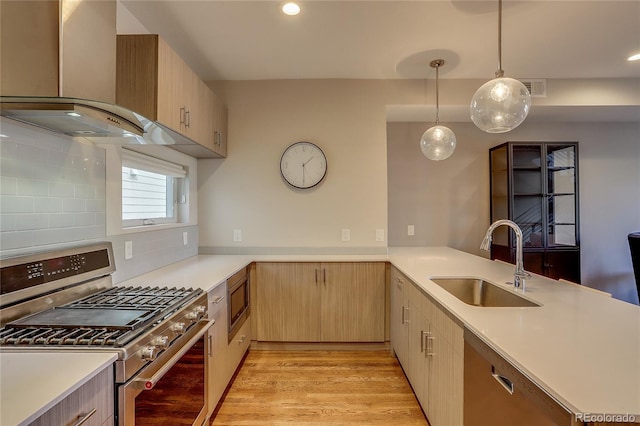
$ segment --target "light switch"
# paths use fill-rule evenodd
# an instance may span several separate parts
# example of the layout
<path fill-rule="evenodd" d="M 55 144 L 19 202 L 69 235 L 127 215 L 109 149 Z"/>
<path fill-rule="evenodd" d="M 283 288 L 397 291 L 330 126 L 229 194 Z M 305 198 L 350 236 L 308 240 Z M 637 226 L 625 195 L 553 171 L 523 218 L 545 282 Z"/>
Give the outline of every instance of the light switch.
<path fill-rule="evenodd" d="M 344 241 L 350 241 L 350 230 L 351 229 L 345 228 L 341 230 L 341 240 Z"/>
<path fill-rule="evenodd" d="M 237 229 L 233 230 L 233 240 L 234 242 L 238 242 L 242 241 L 242 232 L 240 229 Z"/>
<path fill-rule="evenodd" d="M 133 255 L 132 248 L 132 241 L 125 241 L 125 260 L 128 260 L 132 259 Z"/>
<path fill-rule="evenodd" d="M 414 225 L 408 225 L 407 230 L 407 235 L 410 236 L 414 236 L 415 234 L 415 230 Z"/>
<path fill-rule="evenodd" d="M 376 229 L 376 232 L 375 237 L 376 241 L 380 241 L 378 242 L 384 241 L 384 229 Z"/>
<path fill-rule="evenodd" d="M 182 234 L 183 245 L 188 245 L 188 232 L 186 231 L 185 230 Z"/>

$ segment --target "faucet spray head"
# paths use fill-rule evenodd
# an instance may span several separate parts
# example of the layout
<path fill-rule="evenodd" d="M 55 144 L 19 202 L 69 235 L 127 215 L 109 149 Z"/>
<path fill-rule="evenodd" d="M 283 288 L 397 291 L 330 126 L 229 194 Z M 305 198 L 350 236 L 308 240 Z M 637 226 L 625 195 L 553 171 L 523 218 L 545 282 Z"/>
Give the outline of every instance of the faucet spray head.
<path fill-rule="evenodd" d="M 483 239 L 482 244 L 481 242 L 480 249 L 486 251 L 487 251 L 490 249 L 490 245 L 492 240 L 492 236 L 490 232 L 487 232 L 487 233 Z"/>

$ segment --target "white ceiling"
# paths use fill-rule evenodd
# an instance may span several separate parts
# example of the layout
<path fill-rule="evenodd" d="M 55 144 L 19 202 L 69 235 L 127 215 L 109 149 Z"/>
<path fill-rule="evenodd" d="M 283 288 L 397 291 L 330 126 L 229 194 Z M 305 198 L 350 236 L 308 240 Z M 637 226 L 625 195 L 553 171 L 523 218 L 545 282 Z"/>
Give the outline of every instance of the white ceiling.
<path fill-rule="evenodd" d="M 300 0 L 302 12 L 296 17 L 285 16 L 279 9 L 279 1 L 158 0 L 120 0 L 121 4 L 151 33 L 159 33 L 204 80 L 286 79 L 305 78 L 359 78 L 368 79 L 433 78 L 434 74 L 427 64 L 430 59 L 443 58 L 448 62 L 439 72 L 442 78 L 492 78 L 497 66 L 497 1 L 432 0 L 428 1 L 361 1 Z M 517 78 L 607 78 L 640 77 L 640 61 L 629 63 L 625 59 L 633 53 L 640 53 L 640 0 L 624 1 L 542 1 L 503 0 L 503 66 L 506 76 Z M 118 29 L 120 33 L 141 32 L 134 19 L 126 19 L 127 10 L 119 14 Z"/>

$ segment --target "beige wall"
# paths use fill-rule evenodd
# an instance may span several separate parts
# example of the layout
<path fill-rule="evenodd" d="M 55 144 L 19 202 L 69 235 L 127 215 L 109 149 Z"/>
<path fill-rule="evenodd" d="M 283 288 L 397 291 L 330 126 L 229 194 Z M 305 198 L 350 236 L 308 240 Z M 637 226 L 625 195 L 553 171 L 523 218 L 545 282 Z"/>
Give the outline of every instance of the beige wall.
<path fill-rule="evenodd" d="M 226 96 L 229 110 L 229 151 L 226 160 L 200 160 L 198 164 L 200 247 L 377 247 L 384 249 L 387 241 L 375 242 L 375 229 L 387 229 L 385 105 L 373 82 L 341 80 L 337 81 L 302 81 L 226 82 L 221 92 Z M 323 149 L 327 157 L 328 171 L 324 181 L 317 187 L 308 191 L 297 191 L 286 185 L 280 176 L 279 165 L 282 152 L 288 145 L 301 140 L 311 141 Z M 341 242 L 341 228 L 351 229 L 351 242 Z M 233 229 L 242 229 L 242 242 L 233 242 Z"/>
<path fill-rule="evenodd" d="M 580 169 L 583 272 L 587 285 L 607 289 L 628 300 L 635 296 L 630 291 L 631 268 L 625 234 L 640 229 L 640 131 L 638 123 L 607 124 L 527 122 L 508 135 L 487 135 L 468 123 L 451 124 L 457 134 L 459 146 L 452 159 L 439 163 L 427 162 L 418 150 L 408 154 L 409 160 L 396 156 L 394 145 L 389 144 L 389 177 L 400 171 L 404 177 L 399 185 L 387 180 L 387 126 L 385 109 L 390 105 L 426 105 L 435 101 L 432 81 L 403 80 L 282 80 L 278 81 L 238 81 L 210 82 L 210 86 L 226 99 L 229 110 L 229 156 L 223 160 L 198 160 L 198 210 L 201 251 L 216 252 L 250 251 L 254 248 L 384 249 L 388 242 L 375 242 L 375 229 L 389 227 L 390 245 L 409 244 L 406 240 L 398 240 L 409 221 L 415 222 L 418 245 L 448 245 L 479 255 L 478 245 L 489 223 L 487 149 L 505 140 L 576 140 L 580 142 Z M 640 105 L 639 81 L 567 81 L 549 81 L 547 98 L 534 98 L 533 106 Z M 309 192 L 297 192 L 286 186 L 279 174 L 279 159 L 284 148 L 297 140 L 309 140 L 323 147 L 328 158 L 328 176 L 320 186 Z M 468 101 L 481 81 L 450 80 L 441 82 L 441 105 L 459 105 Z M 407 144 L 407 151 L 427 127 L 412 124 L 394 123 L 389 126 L 393 141 Z M 340 228 L 351 228 L 351 242 L 340 242 Z M 437 194 L 437 202 L 416 198 L 420 191 Z M 233 229 L 242 229 L 242 242 L 233 242 Z"/>
<path fill-rule="evenodd" d="M 525 123 L 507 135 L 484 134 L 468 123 L 454 123 L 448 124 L 456 134 L 458 143 L 456 150 L 448 160 L 433 163 L 421 155 L 418 144 L 422 133 L 431 125 L 423 123 L 388 123 L 389 223 L 389 246 L 425 246 L 444 245 L 487 257 L 478 248 L 489 222 L 489 170 L 488 149 L 505 141 L 579 141 L 579 179 L 582 280 L 583 284 L 610 292 L 617 298 L 637 304 L 637 298 L 627 238 L 628 233 L 640 230 L 640 125 L 635 123 Z M 409 223 L 415 226 L 415 237 L 406 236 Z"/>

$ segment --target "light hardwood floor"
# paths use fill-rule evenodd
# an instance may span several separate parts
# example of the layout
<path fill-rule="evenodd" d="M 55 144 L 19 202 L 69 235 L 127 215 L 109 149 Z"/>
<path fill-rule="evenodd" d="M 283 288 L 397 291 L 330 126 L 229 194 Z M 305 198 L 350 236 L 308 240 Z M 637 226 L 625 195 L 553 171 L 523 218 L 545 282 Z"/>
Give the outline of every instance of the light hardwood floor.
<path fill-rule="evenodd" d="M 419 425 L 424 426 L 428 424 L 408 383 L 396 359 L 386 351 L 270 351 L 250 350 L 210 425 Z"/>

